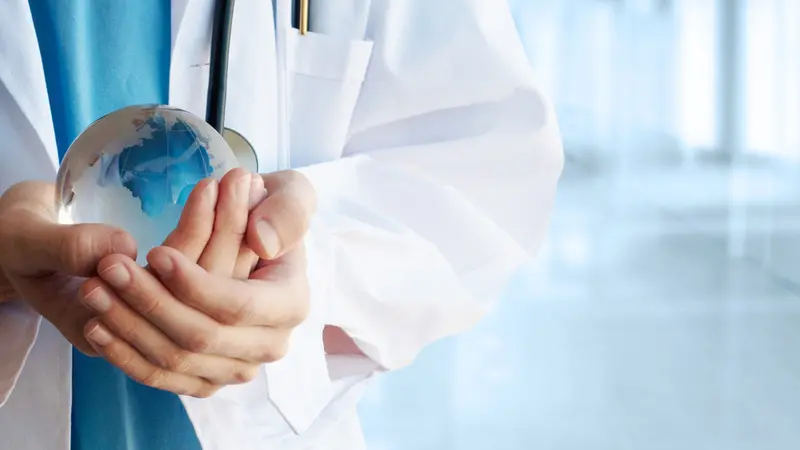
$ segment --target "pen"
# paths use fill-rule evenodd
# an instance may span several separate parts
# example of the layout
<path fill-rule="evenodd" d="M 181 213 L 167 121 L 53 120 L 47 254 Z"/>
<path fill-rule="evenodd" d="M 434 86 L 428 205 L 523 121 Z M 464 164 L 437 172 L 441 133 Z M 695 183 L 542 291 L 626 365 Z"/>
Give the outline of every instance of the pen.
<path fill-rule="evenodd" d="M 301 35 L 305 35 L 308 33 L 309 13 L 309 0 L 299 0 L 299 30 Z"/>

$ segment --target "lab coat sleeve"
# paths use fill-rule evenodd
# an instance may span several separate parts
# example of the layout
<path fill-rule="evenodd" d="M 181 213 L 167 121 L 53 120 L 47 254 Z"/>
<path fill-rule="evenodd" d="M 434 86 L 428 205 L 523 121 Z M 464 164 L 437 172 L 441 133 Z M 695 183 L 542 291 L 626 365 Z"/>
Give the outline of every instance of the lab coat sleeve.
<path fill-rule="evenodd" d="M 0 53 L 0 196 L 13 184 L 26 180 L 53 180 L 55 176 L 55 139 L 49 112 L 43 71 L 40 58 L 27 58 L 24 53 L 34 51 L 38 54 L 38 47 L 28 4 L 23 1 L 4 2 L 0 14 L 0 45 L 6 45 Z M 0 304 L 0 406 L 4 405 L 11 395 L 39 333 L 41 317 L 20 300 Z M 46 143 L 41 136 L 47 136 Z"/>
<path fill-rule="evenodd" d="M 324 323 L 342 328 L 366 355 L 385 371 L 407 366 L 424 347 L 441 338 L 462 332 L 475 325 L 502 293 L 511 275 L 536 251 L 543 239 L 563 162 L 561 142 L 553 107 L 538 88 L 506 5 L 495 0 L 444 0 L 437 2 L 411 2 L 399 9 L 396 1 L 372 1 L 375 48 L 352 122 L 344 159 L 302 168 L 317 190 L 320 207 L 311 231 L 319 249 L 314 262 L 328 278 L 315 305 L 325 304 Z M 447 33 L 437 31 L 443 12 L 447 17 Z"/>
<path fill-rule="evenodd" d="M 53 178 L 53 165 L 48 159 L 42 143 L 33 127 L 22 112 L 20 104 L 12 97 L 4 84 L 0 82 L 0 135 L 2 139 L 0 146 L 0 159 L 5 160 L 0 166 L 0 195 L 13 184 L 28 179 L 44 180 Z M 41 317 L 20 300 L 0 303 L 0 406 L 4 405 L 11 394 L 28 356 L 36 340 Z"/>

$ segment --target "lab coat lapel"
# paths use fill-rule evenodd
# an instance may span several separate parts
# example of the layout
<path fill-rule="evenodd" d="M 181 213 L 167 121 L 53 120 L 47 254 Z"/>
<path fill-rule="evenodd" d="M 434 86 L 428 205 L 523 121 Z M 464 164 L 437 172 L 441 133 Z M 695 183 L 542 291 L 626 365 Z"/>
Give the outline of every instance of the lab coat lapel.
<path fill-rule="evenodd" d="M 28 151 L 46 151 L 54 172 L 58 165 L 58 161 L 54 130 L 51 117 L 42 63 L 37 39 L 29 6 L 27 0 L 5 0 L 0 15 L 0 81 L 17 103 L 21 111 L 29 121 L 39 137 L 43 147 L 39 149 L 28 149 Z"/>
<path fill-rule="evenodd" d="M 211 23 L 213 19 L 214 0 L 172 0 L 172 58 L 170 66 L 170 105 L 184 109 L 203 117 L 208 66 L 209 51 L 211 40 Z"/>
<path fill-rule="evenodd" d="M 183 22 L 183 20 L 186 15 L 187 8 L 191 2 L 191 0 L 172 0 L 171 9 L 171 32 L 172 42 L 171 40 L 172 50 L 174 51 L 179 31 Z"/>

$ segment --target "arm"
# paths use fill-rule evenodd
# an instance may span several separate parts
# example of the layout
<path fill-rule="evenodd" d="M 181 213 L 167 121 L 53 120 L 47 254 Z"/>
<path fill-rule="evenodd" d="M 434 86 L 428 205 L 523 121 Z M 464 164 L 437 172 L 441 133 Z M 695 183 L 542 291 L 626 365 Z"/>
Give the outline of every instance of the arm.
<path fill-rule="evenodd" d="M 508 10 L 490 0 L 468 2 L 451 0 L 440 5 L 452 9 L 448 27 L 454 34 L 411 36 L 407 34 L 374 36 L 376 48 L 351 127 L 346 159 L 303 169 L 319 194 L 318 219 L 311 231 L 325 249 L 316 260 L 330 277 L 325 293 L 328 349 L 345 345 L 330 326 L 342 329 L 367 356 L 385 369 L 395 369 L 410 363 L 420 350 L 437 339 L 464 331 L 476 323 L 505 288 L 508 278 L 542 243 L 562 164 L 561 143 L 553 109 L 537 88 Z M 419 29 L 433 18 L 423 2 L 415 2 L 404 12 L 403 20 Z M 382 14 L 384 2 L 373 2 L 373 14 Z M 451 52 L 451 41 L 462 45 Z M 453 78 L 440 76 L 453 70 Z M 372 20 L 387 21 L 383 16 Z"/>
<path fill-rule="evenodd" d="M 82 337 L 82 322 L 86 321 L 85 310 L 74 302 L 72 274 L 79 277 L 96 268 L 96 262 L 105 254 L 123 248 L 112 242 L 115 230 L 100 226 L 61 227 L 54 223 L 53 201 L 55 188 L 54 184 L 22 180 L 54 179 L 55 171 L 36 133 L 2 83 L 0 83 L 0 135 L 3 139 L 0 149 L 0 155 L 7 163 L 0 165 L 0 408 L 9 398 L 37 336 L 42 316 L 58 328 L 61 333 L 75 345 L 87 351 L 92 350 Z"/>

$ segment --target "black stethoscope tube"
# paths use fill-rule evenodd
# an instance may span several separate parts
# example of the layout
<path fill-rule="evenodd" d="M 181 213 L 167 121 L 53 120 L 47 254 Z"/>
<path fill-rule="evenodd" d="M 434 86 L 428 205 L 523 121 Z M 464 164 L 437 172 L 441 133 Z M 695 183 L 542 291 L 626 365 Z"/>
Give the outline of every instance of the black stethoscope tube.
<path fill-rule="evenodd" d="M 207 96 L 206 121 L 222 135 L 225 129 L 224 120 L 226 103 L 227 77 L 230 45 L 234 6 L 235 0 L 216 0 L 214 7 L 209 79 Z M 311 0 L 293 0 L 293 25 L 301 30 L 301 34 L 305 34 L 308 29 L 308 19 Z"/>
<path fill-rule="evenodd" d="M 215 0 L 210 61 L 210 70 L 207 96 L 206 121 L 221 134 L 224 132 L 224 121 L 226 101 L 227 77 L 230 42 L 234 5 L 234 0 Z"/>

